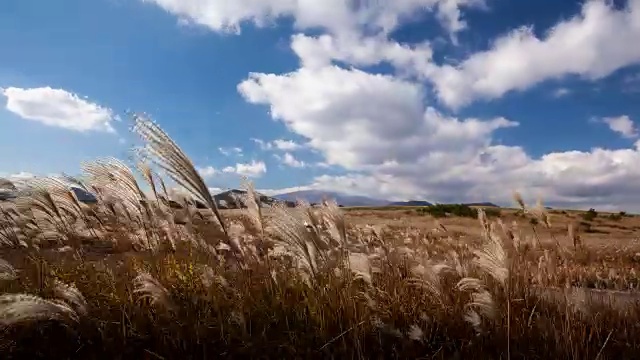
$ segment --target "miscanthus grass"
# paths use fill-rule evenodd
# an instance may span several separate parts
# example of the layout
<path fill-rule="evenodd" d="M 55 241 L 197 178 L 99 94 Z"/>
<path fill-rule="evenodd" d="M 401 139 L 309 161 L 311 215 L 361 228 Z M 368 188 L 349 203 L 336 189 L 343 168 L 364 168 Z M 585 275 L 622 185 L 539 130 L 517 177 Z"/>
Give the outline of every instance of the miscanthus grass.
<path fill-rule="evenodd" d="M 463 239 L 434 219 L 433 229 L 350 225 L 342 209 L 328 198 L 317 208 L 300 200 L 295 208 L 280 204 L 266 204 L 247 179 L 243 180 L 244 195 L 236 199 L 245 209 L 225 211 L 218 208 L 205 183 L 186 154 L 160 127 L 141 115 L 135 115 L 133 129 L 145 143 L 134 151 L 130 163 L 110 158 L 84 163 L 81 177 L 42 178 L 22 183 L 18 201 L 0 205 L 0 292 L 0 355 L 4 358 L 71 358 L 120 359 L 143 358 L 355 358 L 359 359 L 428 358 L 465 358 L 628 359 L 640 357 L 640 308 L 631 293 L 627 302 L 600 301 L 584 288 L 637 289 L 638 262 L 634 261 L 635 246 L 597 253 L 580 240 L 578 229 L 569 226 L 565 240 L 574 245 L 566 248 L 551 229 L 553 219 L 540 203 L 530 209 L 519 194 L 514 195 L 525 224 L 490 221 L 481 209 L 478 214 L 479 237 Z M 81 203 L 69 186 L 84 188 L 98 200 L 94 205 Z"/>

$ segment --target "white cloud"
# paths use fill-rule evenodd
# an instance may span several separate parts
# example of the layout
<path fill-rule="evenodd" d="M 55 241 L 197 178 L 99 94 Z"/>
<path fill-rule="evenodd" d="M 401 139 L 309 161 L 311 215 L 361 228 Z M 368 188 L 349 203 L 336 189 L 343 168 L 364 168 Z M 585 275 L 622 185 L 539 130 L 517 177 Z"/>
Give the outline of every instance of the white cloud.
<path fill-rule="evenodd" d="M 482 122 L 476 119 L 459 120 L 445 117 L 432 108 L 425 109 L 423 103 L 423 90 L 419 85 L 389 76 L 373 75 L 356 69 L 348 70 L 333 66 L 313 70 L 304 68 L 286 75 L 254 74 L 239 85 L 239 90 L 246 99 L 253 103 L 270 105 L 272 117 L 283 121 L 288 128 L 295 133 L 309 139 L 309 147 L 319 150 L 325 157 L 328 164 L 342 166 L 348 169 L 363 169 L 392 162 L 412 162 L 422 155 L 436 149 L 445 149 L 474 152 L 478 146 L 489 142 L 491 132 L 499 128 L 517 125 L 502 118 Z"/>
<path fill-rule="evenodd" d="M 260 139 L 252 138 L 250 139 L 259 146 L 261 150 L 267 151 L 272 150 L 293 151 L 302 149 L 306 146 L 295 142 L 291 140 L 277 139 L 270 142 Z"/>
<path fill-rule="evenodd" d="M 298 168 L 302 168 L 306 166 L 305 162 L 297 159 L 290 153 L 288 152 L 282 156 L 278 155 L 274 155 L 277 159 L 281 161 L 284 165 L 291 167 Z"/>
<path fill-rule="evenodd" d="M 407 72 L 426 72 L 434 68 L 432 61 L 433 52 L 429 43 L 422 43 L 415 45 L 400 44 L 389 39 L 385 36 L 376 36 L 364 37 L 356 35 L 349 36 L 343 35 L 337 36 L 329 34 L 325 34 L 315 37 L 308 36 L 303 34 L 297 34 L 291 37 L 291 48 L 299 56 L 304 68 L 316 68 L 329 65 L 335 60 L 346 62 L 360 66 L 369 66 L 384 62 L 392 64 L 398 69 Z"/>
<path fill-rule="evenodd" d="M 219 173 L 219 171 L 212 166 L 205 166 L 207 167 L 197 168 L 198 173 L 205 179 L 210 178 Z"/>
<path fill-rule="evenodd" d="M 60 89 L 55 89 L 48 87 L 26 89 L 13 87 L 0 89 L 1 94 L 7 98 L 6 109 L 25 119 L 40 122 L 46 125 L 58 127 L 81 132 L 93 131 L 116 132 L 110 123 L 116 119 L 111 109 L 106 108 L 81 98 L 76 94 Z"/>
<path fill-rule="evenodd" d="M 239 91 L 249 102 L 268 105 L 273 118 L 283 122 L 291 132 L 309 139 L 309 146 L 325 157 L 327 164 L 339 166 L 350 172 L 346 175 L 317 177 L 308 188 L 335 190 L 393 200 L 422 199 L 442 201 L 491 201 L 510 204 L 511 190 L 519 190 L 531 199 L 541 196 L 548 202 L 586 208 L 593 206 L 621 206 L 631 211 L 640 201 L 640 168 L 634 165 L 640 160 L 639 149 L 608 150 L 596 148 L 589 152 L 566 151 L 547 154 L 539 158 L 532 158 L 521 147 L 497 145 L 492 140 L 499 129 L 512 127 L 518 124 L 503 118 L 486 120 L 453 118 L 425 105 L 422 88 L 417 84 L 390 76 L 370 74 L 356 69 L 342 69 L 334 65 L 313 69 L 303 68 L 285 75 L 253 74 L 238 86 Z"/>
<path fill-rule="evenodd" d="M 253 177 L 259 177 L 263 175 L 267 172 L 266 164 L 262 161 L 258 161 L 252 160 L 251 163 L 238 163 L 234 166 L 229 166 L 222 169 L 222 173 L 234 173 L 242 176 Z"/>
<path fill-rule="evenodd" d="M 327 189 L 391 199 L 425 199 L 441 201 L 489 201 L 509 203 L 512 190 L 519 190 L 531 200 L 540 194 L 545 201 L 581 207 L 640 209 L 640 151 L 638 147 L 615 150 L 595 148 L 590 151 L 557 151 L 534 159 L 522 147 L 498 145 L 493 141 L 497 131 L 506 131 L 518 123 L 499 117 L 491 119 L 457 118 L 438 110 L 426 100 L 427 90 L 414 80 L 428 80 L 442 103 L 454 109 L 480 99 L 496 99 L 511 91 L 527 89 L 543 81 L 573 74 L 588 80 L 601 79 L 621 68 L 640 62 L 640 48 L 631 46 L 640 35 L 640 0 L 629 0 L 626 9 L 615 8 L 611 2 L 587 0 L 578 16 L 560 22 L 539 39 L 530 28 L 516 29 L 495 40 L 488 50 L 472 54 L 459 63 L 435 64 L 431 43 L 407 45 L 391 40 L 388 35 L 402 22 L 409 20 L 424 6 L 433 11 L 452 36 L 466 26 L 460 15 L 460 8 L 478 6 L 480 2 L 445 0 L 414 0 L 378 2 L 372 7 L 350 8 L 341 0 L 321 2 L 282 0 L 221 2 L 212 0 L 149 0 L 178 15 L 215 30 L 238 30 L 242 22 L 249 21 L 264 25 L 280 17 L 292 17 L 298 29 L 320 30 L 320 35 L 296 34 L 291 39 L 291 46 L 300 59 L 300 69 L 286 74 L 253 73 L 237 87 L 247 102 L 269 106 L 271 117 L 282 122 L 294 135 L 305 139 L 305 147 L 324 157 L 318 165 L 342 167 L 348 173 L 336 176 L 324 175 L 297 189 Z M 392 64 L 396 71 L 395 75 L 372 74 L 350 66 L 372 66 L 382 62 Z M 274 141 L 252 139 L 264 150 L 294 151 L 278 148 Z M 239 173 L 239 165 L 221 170 L 228 173 Z M 291 189 L 267 189 L 262 192 L 284 192 Z M 344 67 L 335 66 L 335 60 L 344 63 Z"/>
<path fill-rule="evenodd" d="M 633 149 L 612 150 L 596 148 L 588 152 L 571 151 L 550 153 L 538 159 L 530 158 L 520 147 L 490 146 L 477 156 L 453 163 L 451 155 L 445 155 L 440 163 L 421 162 L 413 167 L 397 165 L 396 169 L 385 169 L 368 173 L 354 173 L 337 176 L 324 175 L 315 179 L 307 188 L 346 192 L 355 195 L 363 195 L 394 200 L 422 199 L 445 202 L 476 201 L 491 201 L 506 205 L 511 204 L 511 190 L 519 190 L 532 203 L 539 195 L 547 204 L 586 209 L 593 207 L 602 209 L 640 211 L 640 170 L 636 165 L 640 159 L 640 151 L 637 144 Z"/>
<path fill-rule="evenodd" d="M 224 189 L 217 187 L 209 187 L 208 189 L 210 193 L 215 195 L 224 191 L 225 191 Z"/>
<path fill-rule="evenodd" d="M 228 147 L 230 148 L 219 147 L 218 149 L 220 153 L 226 156 L 233 156 L 231 155 L 239 156 L 243 156 L 243 152 L 242 148 L 236 147 Z"/>
<path fill-rule="evenodd" d="M 336 60 L 359 66 L 369 66 L 384 62 L 390 63 L 402 75 L 418 76 L 431 82 L 439 99 L 451 108 L 456 109 L 479 99 L 494 99 L 514 90 L 525 90 L 545 80 L 574 75 L 590 80 L 602 79 L 620 68 L 640 63 L 640 48 L 627 45 L 640 36 L 640 0 L 629 0 L 626 9 L 616 9 L 613 4 L 600 0 L 589 0 L 583 5 L 581 14 L 557 24 L 542 38 L 537 38 L 530 27 L 521 27 L 496 39 L 490 49 L 473 54 L 457 65 L 446 64 L 438 66 L 432 59 L 433 52 L 429 43 L 409 45 L 390 40 L 384 33 L 365 37 L 360 33 L 340 34 L 330 33 L 313 37 L 299 33 L 292 37 L 292 48 L 300 58 L 304 68 L 318 68 L 327 66 Z M 561 89 L 554 95 L 567 95 L 566 91 Z"/>
<path fill-rule="evenodd" d="M 257 144 L 260 148 L 262 150 L 270 150 L 274 147 L 273 146 L 270 142 L 255 138 L 250 138 L 250 140 Z"/>
<path fill-rule="evenodd" d="M 36 177 L 36 175 L 29 172 L 21 171 L 22 172 L 6 174 L 8 173 L 0 173 L 0 179 L 5 179 L 11 182 L 15 187 L 19 189 L 24 187 L 26 181 L 30 180 Z M 8 184 L 4 184 L 0 180 L 0 191 L 9 189 Z"/>
<path fill-rule="evenodd" d="M 21 171 L 21 172 L 10 174 L 6 177 L 7 179 L 12 180 L 21 180 L 33 178 L 37 175 L 34 174 L 29 172 Z"/>
<path fill-rule="evenodd" d="M 301 149 L 303 146 L 291 140 L 287 140 L 277 139 L 273 141 L 273 145 L 278 149 L 281 150 L 291 151 Z"/>
<path fill-rule="evenodd" d="M 511 90 L 524 90 L 545 80 L 571 75 L 577 75 L 588 80 L 601 79 L 621 68 L 634 64 L 640 63 L 640 47 L 629 44 L 635 44 L 640 36 L 640 0 L 629 0 L 625 9 L 616 9 L 612 1 L 589 0 L 584 3 L 580 14 L 570 19 L 559 22 L 542 38 L 537 38 L 530 27 L 522 27 L 496 39 L 489 50 L 473 54 L 457 66 L 445 65 L 436 70 L 430 69 L 426 76 L 433 81 L 440 100 L 450 107 L 455 108 L 465 105 L 477 99 L 489 99 L 498 98 Z"/>
<path fill-rule="evenodd" d="M 634 138 L 638 137 L 638 130 L 634 123 L 628 115 L 624 115 L 617 117 L 607 117 L 602 119 L 602 123 L 603 122 L 608 125 L 611 130 L 621 135 L 626 138 Z"/>
<path fill-rule="evenodd" d="M 557 98 L 563 97 L 568 95 L 572 92 L 569 89 L 565 88 L 558 88 L 553 92 L 553 96 Z"/>
<path fill-rule="evenodd" d="M 310 190 L 314 188 L 314 185 L 311 185 L 307 186 L 300 186 L 284 188 L 276 189 L 257 189 L 256 191 L 260 193 L 268 196 L 272 196 L 282 194 L 293 192 Z"/>
<path fill-rule="evenodd" d="M 242 23 L 251 22 L 262 27 L 280 18 L 289 17 L 294 19 L 296 28 L 301 29 L 321 28 L 334 34 L 351 34 L 367 32 L 377 32 L 387 34 L 397 28 L 401 21 L 410 19 L 421 12 L 435 12 L 438 19 L 444 28 L 452 35 L 466 28 L 466 24 L 462 17 L 460 8 L 486 8 L 484 0 L 414 0 L 392 1 L 362 1 L 328 0 L 320 1 L 298 0 L 242 0 L 230 1 L 208 0 L 143 0 L 157 5 L 180 18 L 182 23 L 191 22 L 205 26 L 215 31 L 239 33 Z"/>
<path fill-rule="evenodd" d="M 35 178 L 37 176 L 34 174 L 29 172 L 21 171 L 22 172 L 8 174 L 6 173 L 0 173 L 0 178 L 8 180 L 14 184 L 15 185 L 20 185 L 23 181 Z M 0 189 L 4 187 L 0 184 Z"/>

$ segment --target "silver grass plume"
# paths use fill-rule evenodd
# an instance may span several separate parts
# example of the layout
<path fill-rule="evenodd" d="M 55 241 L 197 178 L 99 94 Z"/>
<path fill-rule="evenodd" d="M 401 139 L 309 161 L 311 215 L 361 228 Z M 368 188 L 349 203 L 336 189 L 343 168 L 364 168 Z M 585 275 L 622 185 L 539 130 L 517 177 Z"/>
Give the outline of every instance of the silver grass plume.
<path fill-rule="evenodd" d="M 265 227 L 264 220 L 261 203 L 260 196 L 255 190 L 253 183 L 243 176 L 242 181 L 242 187 L 246 192 L 242 197 L 242 203 L 246 206 L 249 219 L 261 232 L 262 237 L 264 240 L 264 231 Z"/>
<path fill-rule="evenodd" d="M 18 198 L 16 205 L 19 211 L 25 214 L 30 214 L 36 226 L 45 232 L 66 233 L 72 230 L 68 220 L 69 215 L 77 219 L 83 216 L 82 209 L 70 188 L 65 183 L 58 179 L 52 178 L 35 178 L 24 182 L 29 191 L 25 191 L 25 195 Z"/>
<path fill-rule="evenodd" d="M 76 322 L 79 320 L 78 314 L 67 304 L 61 301 L 44 299 L 37 296 L 25 294 L 5 294 L 0 296 L 0 325 L 5 326 L 9 326 L 28 321 L 53 320 L 70 320 Z"/>
<path fill-rule="evenodd" d="M 0 177 L 0 189 L 15 190 L 17 190 L 16 186 L 14 184 L 11 180 L 4 178 Z"/>
<path fill-rule="evenodd" d="M 134 280 L 134 293 L 139 294 L 142 299 L 150 299 L 151 304 L 154 305 L 159 304 L 170 310 L 173 309 L 173 303 L 167 289 L 157 280 L 153 276 L 146 272 L 139 272 L 138 276 Z"/>
<path fill-rule="evenodd" d="M 331 240 L 341 247 L 345 247 L 347 244 L 347 239 L 346 222 L 342 211 L 334 199 L 328 200 L 323 200 L 323 205 L 321 209 L 321 215 L 331 235 L 330 240 Z"/>
<path fill-rule="evenodd" d="M 161 168 L 177 183 L 189 191 L 195 197 L 205 203 L 214 214 L 229 242 L 227 228 L 225 221 L 218 209 L 217 205 L 204 181 L 195 168 L 192 162 L 180 148 L 159 126 L 148 119 L 138 114 L 133 115 L 134 124 L 133 131 L 139 135 L 146 143 L 145 151 L 149 154 L 153 162 Z M 228 244 L 238 253 L 242 251 L 231 244 Z"/>
<path fill-rule="evenodd" d="M 415 286 L 427 291 L 431 298 L 441 304 L 442 304 L 443 292 L 441 281 L 440 271 L 445 270 L 441 266 L 429 264 L 424 265 L 420 264 L 411 269 L 412 276 L 408 281 L 409 285 Z"/>
<path fill-rule="evenodd" d="M 476 256 L 472 262 L 481 270 L 492 277 L 504 287 L 506 280 L 509 275 L 508 264 L 507 265 L 508 259 L 501 238 L 497 235 L 492 227 L 490 227 L 489 231 L 485 232 L 484 237 L 485 242 L 480 250 L 474 250 L 473 252 Z M 486 225 L 481 219 L 482 226 L 485 227 Z"/>
<path fill-rule="evenodd" d="M 304 271 L 313 278 L 318 272 L 318 264 L 319 260 L 324 260 L 324 252 L 317 246 L 320 241 L 318 232 L 313 229 L 308 229 L 305 224 L 309 219 L 306 211 L 297 207 L 292 209 L 285 208 L 281 203 L 273 206 L 273 214 L 271 222 L 271 227 L 275 236 L 275 242 L 283 248 L 288 253 L 294 256 L 300 266 L 299 269 Z"/>
<path fill-rule="evenodd" d="M 0 259 L 0 280 L 13 280 L 17 278 L 17 271 L 10 263 L 5 260 L 1 258 Z"/>
<path fill-rule="evenodd" d="M 56 280 L 54 288 L 54 294 L 59 298 L 70 304 L 77 313 L 83 316 L 86 316 L 88 312 L 87 308 L 88 306 L 86 300 L 80 291 L 73 285 L 69 285 Z"/>
<path fill-rule="evenodd" d="M 141 200 L 146 200 L 146 196 L 139 186 L 133 174 L 127 165 L 115 158 L 109 157 L 91 162 L 87 162 L 82 164 L 83 171 L 93 186 L 100 189 L 103 195 L 111 195 L 122 201 L 126 212 L 130 215 L 134 214 L 138 221 L 142 223 Z"/>

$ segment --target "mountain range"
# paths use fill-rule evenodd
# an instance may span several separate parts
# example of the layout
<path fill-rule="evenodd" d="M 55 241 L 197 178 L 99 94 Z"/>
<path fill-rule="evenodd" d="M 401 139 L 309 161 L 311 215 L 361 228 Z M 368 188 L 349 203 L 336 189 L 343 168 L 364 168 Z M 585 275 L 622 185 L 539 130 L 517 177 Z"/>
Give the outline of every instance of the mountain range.
<path fill-rule="evenodd" d="M 318 190 L 305 190 L 286 193 L 272 196 L 278 199 L 288 201 L 295 201 L 298 199 L 303 199 L 310 203 L 321 203 L 324 198 L 336 200 L 335 201 L 340 205 L 348 207 L 365 206 L 428 206 L 432 204 L 430 202 L 414 200 L 402 202 L 395 202 L 387 200 L 374 198 L 363 196 L 350 195 L 338 192 Z"/>
<path fill-rule="evenodd" d="M 294 202 L 298 199 L 303 199 L 310 203 L 321 203 L 324 198 L 333 199 L 341 206 L 350 207 L 356 207 L 360 206 L 365 207 L 369 206 L 373 207 L 382 206 L 430 206 L 434 204 L 427 201 L 421 200 L 393 201 L 363 196 L 356 196 L 334 191 L 314 190 L 305 190 L 279 194 L 271 197 L 290 202 Z M 492 207 L 500 207 L 492 202 L 476 202 L 474 203 L 466 203 L 465 205 L 471 206 Z"/>
<path fill-rule="evenodd" d="M 392 206 L 429 206 L 433 204 L 429 202 L 421 200 L 395 201 L 374 198 L 365 196 L 349 195 L 341 192 L 318 190 L 304 190 L 270 196 L 259 194 L 262 203 L 268 205 L 281 201 L 286 202 L 288 206 L 294 206 L 296 201 L 299 199 L 305 200 L 312 204 L 319 204 L 325 199 L 334 199 L 338 205 L 346 207 L 369 207 Z M 232 208 L 237 206 L 237 202 L 246 191 L 236 189 L 233 189 L 213 195 L 217 205 L 223 208 Z M 94 203 L 96 200 L 93 195 L 77 187 L 71 187 L 80 201 L 86 203 Z M 16 197 L 17 193 L 8 189 L 1 189 L 5 191 L 0 191 L 0 200 L 9 200 Z M 487 202 L 481 202 L 477 203 L 468 203 L 469 206 L 498 207 L 497 205 Z M 205 204 L 198 204 L 202 208 Z"/>

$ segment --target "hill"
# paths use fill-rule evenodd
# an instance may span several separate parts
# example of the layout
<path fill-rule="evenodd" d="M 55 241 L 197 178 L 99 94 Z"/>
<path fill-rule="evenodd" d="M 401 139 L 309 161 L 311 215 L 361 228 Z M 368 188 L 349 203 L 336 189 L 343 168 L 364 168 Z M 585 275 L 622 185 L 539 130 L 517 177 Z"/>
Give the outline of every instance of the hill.
<path fill-rule="evenodd" d="M 433 204 L 431 203 L 426 201 L 418 200 L 410 200 L 408 201 L 392 202 L 387 205 L 392 206 L 430 206 Z"/>
<path fill-rule="evenodd" d="M 343 193 L 337 192 L 318 190 L 305 190 L 275 195 L 274 197 L 281 200 L 290 201 L 294 202 L 298 199 L 303 199 L 310 203 L 321 203 L 326 198 L 335 200 L 340 205 L 349 207 L 352 206 L 384 206 L 389 204 L 389 201 L 362 196 L 347 195 Z"/>
<path fill-rule="evenodd" d="M 213 196 L 216 203 L 220 208 L 241 208 L 245 207 L 241 199 L 246 194 L 245 190 L 236 189 L 233 189 L 216 194 Z M 279 202 L 285 201 L 289 207 L 295 205 L 295 203 L 291 201 L 284 200 L 258 193 L 259 198 L 261 203 L 268 206 L 273 204 Z"/>
<path fill-rule="evenodd" d="M 474 203 L 465 203 L 464 205 L 470 206 L 487 207 L 499 207 L 499 206 L 493 203 L 489 202 L 476 202 Z"/>

